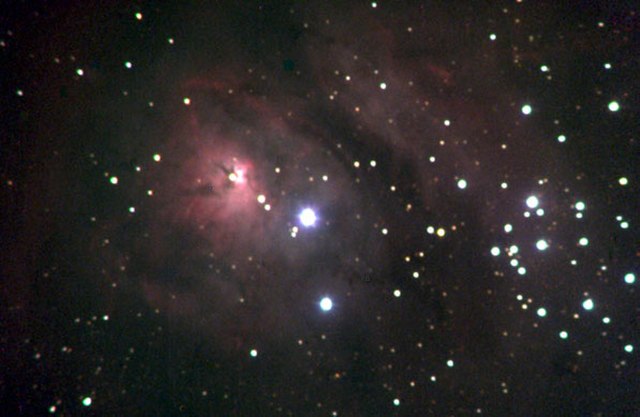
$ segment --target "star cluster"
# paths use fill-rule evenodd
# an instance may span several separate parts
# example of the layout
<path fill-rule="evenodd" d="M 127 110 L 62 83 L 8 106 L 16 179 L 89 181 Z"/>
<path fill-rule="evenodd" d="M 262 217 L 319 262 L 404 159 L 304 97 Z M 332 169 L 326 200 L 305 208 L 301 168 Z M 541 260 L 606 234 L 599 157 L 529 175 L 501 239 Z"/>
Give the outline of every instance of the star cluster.
<path fill-rule="evenodd" d="M 639 268 L 637 12 L 632 6 L 519 1 L 491 3 L 291 2 L 245 2 L 134 4 L 122 2 L 65 6 L 44 2 L 17 4 L 0 24 L 0 54 L 6 75 L 2 85 L 2 270 L 0 403 L 8 415 L 228 415 L 233 416 L 634 415 L 638 412 Z"/>

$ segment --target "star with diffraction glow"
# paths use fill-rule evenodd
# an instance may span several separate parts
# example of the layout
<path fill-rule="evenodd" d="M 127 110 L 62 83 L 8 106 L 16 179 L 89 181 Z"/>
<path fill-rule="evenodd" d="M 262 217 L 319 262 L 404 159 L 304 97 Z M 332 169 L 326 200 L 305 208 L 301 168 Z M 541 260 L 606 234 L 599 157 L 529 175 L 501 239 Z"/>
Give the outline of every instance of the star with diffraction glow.
<path fill-rule="evenodd" d="M 323 297 L 319 303 L 320 307 L 323 311 L 327 312 L 331 310 L 333 306 L 333 302 L 332 302 L 331 298 L 327 297 Z"/>
<path fill-rule="evenodd" d="M 309 208 L 305 208 L 300 212 L 299 217 L 300 223 L 305 227 L 310 227 L 314 226 L 317 220 L 317 218 L 316 214 L 313 209 Z"/>

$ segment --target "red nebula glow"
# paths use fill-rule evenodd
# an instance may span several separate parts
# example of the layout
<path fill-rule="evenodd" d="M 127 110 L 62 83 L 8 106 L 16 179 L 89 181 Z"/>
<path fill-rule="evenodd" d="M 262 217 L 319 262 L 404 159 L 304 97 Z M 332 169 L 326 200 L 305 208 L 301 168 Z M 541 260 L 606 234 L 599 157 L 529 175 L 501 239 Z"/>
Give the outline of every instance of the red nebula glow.
<path fill-rule="evenodd" d="M 257 201 L 257 196 L 264 193 L 265 185 L 258 170 L 243 147 L 230 139 L 214 138 L 206 141 L 194 141 L 193 148 L 187 157 L 179 162 L 182 168 L 169 181 L 168 189 L 174 194 L 167 203 L 167 214 L 172 220 L 191 227 L 209 239 L 216 253 L 237 253 L 238 248 L 248 252 L 259 251 L 259 244 L 263 240 L 254 238 L 264 232 L 274 214 L 266 211 Z"/>

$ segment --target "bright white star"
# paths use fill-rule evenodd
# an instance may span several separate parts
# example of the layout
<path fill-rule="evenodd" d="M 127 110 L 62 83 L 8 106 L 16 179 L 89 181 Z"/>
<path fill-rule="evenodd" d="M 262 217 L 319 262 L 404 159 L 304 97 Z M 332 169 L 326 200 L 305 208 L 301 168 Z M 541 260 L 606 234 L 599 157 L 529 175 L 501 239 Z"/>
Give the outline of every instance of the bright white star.
<path fill-rule="evenodd" d="M 324 311 L 330 311 L 332 308 L 333 304 L 332 300 L 328 297 L 323 297 L 319 304 L 321 309 Z"/>
<path fill-rule="evenodd" d="M 313 209 L 309 208 L 304 208 L 299 215 L 299 219 L 301 224 L 306 227 L 311 227 L 311 226 L 315 225 L 316 221 L 317 221 L 317 217 Z"/>

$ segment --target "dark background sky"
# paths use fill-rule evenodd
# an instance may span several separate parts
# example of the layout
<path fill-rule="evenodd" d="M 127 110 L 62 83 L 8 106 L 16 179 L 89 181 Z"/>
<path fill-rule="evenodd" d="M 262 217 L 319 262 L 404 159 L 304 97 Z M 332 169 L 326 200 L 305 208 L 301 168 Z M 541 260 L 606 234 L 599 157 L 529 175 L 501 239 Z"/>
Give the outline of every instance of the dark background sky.
<path fill-rule="evenodd" d="M 638 12 L 632 2 L 162 2 L 154 3 L 9 1 L 0 15 L 0 114 L 1 212 L 0 403 L 3 415 L 320 416 L 627 416 L 640 414 L 638 347 L 640 336 L 638 284 L 639 265 Z M 316 222 L 307 227 L 299 216 L 305 207 L 314 211 Z M 319 304 L 325 297 L 333 303 L 327 312 Z"/>

